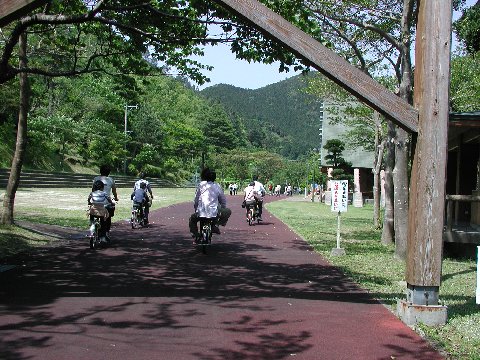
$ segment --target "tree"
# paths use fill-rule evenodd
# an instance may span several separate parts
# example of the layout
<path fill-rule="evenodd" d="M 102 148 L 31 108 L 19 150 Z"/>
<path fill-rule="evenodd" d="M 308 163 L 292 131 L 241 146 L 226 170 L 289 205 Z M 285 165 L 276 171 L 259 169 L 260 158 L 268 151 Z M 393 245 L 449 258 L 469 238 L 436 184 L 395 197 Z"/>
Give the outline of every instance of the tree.
<path fill-rule="evenodd" d="M 317 96 L 323 100 L 325 110 L 328 114 L 329 124 L 343 124 L 347 130 L 342 138 L 349 147 L 354 149 L 370 151 L 374 152 L 374 160 L 372 166 L 372 170 L 374 178 L 373 193 L 374 204 L 373 223 L 376 229 L 380 229 L 380 175 L 382 167 L 386 138 L 384 128 L 385 122 L 378 112 L 373 111 L 370 107 L 364 105 L 337 85 L 320 74 L 318 74 L 307 79 L 308 85 L 305 91 Z M 380 79 L 381 82 L 388 83 L 385 78 Z M 394 208 L 389 208 L 392 213 Z"/>
<path fill-rule="evenodd" d="M 470 55 L 474 55 L 480 51 L 480 1 L 477 1 L 472 7 L 465 9 L 460 19 L 454 22 L 453 27 L 459 40 L 463 42 L 466 50 Z M 461 3 L 456 3 L 455 5 L 457 9 L 463 8 L 464 1 L 459 2 Z"/>
<path fill-rule="evenodd" d="M 310 16 L 317 22 L 317 28 L 322 29 L 321 35 L 324 43 L 338 53 L 343 55 L 347 60 L 372 76 L 383 73 L 389 67 L 397 81 L 398 95 L 411 104 L 413 103 L 412 94 L 413 75 L 410 55 L 416 17 L 416 0 L 395 1 L 367 1 L 349 0 L 340 2 L 325 2 L 321 1 L 303 2 L 304 8 L 297 16 L 306 12 L 310 12 Z M 408 176 L 407 172 L 409 141 L 408 134 L 402 129 L 395 126 L 395 132 L 389 133 L 394 137 L 386 140 L 395 144 L 395 160 L 393 174 L 394 188 L 394 230 L 397 256 L 404 259 L 405 255 L 408 212 Z"/>
<path fill-rule="evenodd" d="M 471 55 L 461 56 L 453 56 L 451 63 L 450 99 L 450 104 L 453 111 L 459 112 L 476 111 L 480 110 L 480 56 L 475 56 Z"/>
<path fill-rule="evenodd" d="M 199 70 L 207 67 L 189 58 L 192 54 L 202 54 L 198 45 L 222 40 L 209 38 L 206 31 L 206 24 L 211 23 L 215 10 L 201 3 L 191 2 L 187 6 L 182 2 L 175 6 L 169 2 L 141 3 L 126 1 L 109 2 L 100 0 L 93 3 L 77 0 L 49 1 L 40 12 L 28 15 L 23 17 L 5 29 L 4 34 L 6 39 L 0 59 L 0 83 L 4 83 L 18 75 L 25 76 L 32 74 L 54 77 L 71 76 L 97 71 L 101 72 L 146 73 L 154 68 L 150 65 L 160 61 L 164 66 L 163 74 L 171 66 L 200 83 L 206 80 Z M 19 117 L 17 144 L 4 203 L 2 218 L 2 223 L 13 223 L 13 201 L 18 184 L 26 143 L 27 110 L 23 108 L 23 114 Z M 29 48 L 23 42 L 22 57 L 29 58 L 29 66 L 26 61 L 15 62 L 15 46 L 26 32 L 39 33 L 38 40 Z M 22 96 L 21 103 L 28 107 L 28 92 L 26 88 L 21 91 Z M 148 54 L 148 63 L 143 57 Z"/>
<path fill-rule="evenodd" d="M 329 139 L 323 147 L 327 151 L 327 155 L 325 155 L 325 159 L 328 165 L 332 165 L 334 168 L 347 167 L 351 167 L 351 163 L 347 162 L 342 156 L 343 151 L 345 150 L 345 146 L 344 142 L 338 139 Z"/>

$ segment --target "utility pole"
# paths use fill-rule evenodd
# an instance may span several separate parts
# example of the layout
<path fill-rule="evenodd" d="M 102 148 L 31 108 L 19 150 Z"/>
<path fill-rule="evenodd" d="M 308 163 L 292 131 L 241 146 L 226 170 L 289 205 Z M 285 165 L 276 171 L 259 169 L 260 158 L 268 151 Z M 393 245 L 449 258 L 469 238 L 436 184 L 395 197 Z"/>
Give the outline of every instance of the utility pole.
<path fill-rule="evenodd" d="M 127 174 L 127 136 L 128 132 L 127 130 L 128 110 L 131 109 L 137 109 L 138 107 L 138 105 L 125 105 L 124 108 L 125 109 L 124 114 L 124 150 L 125 154 L 124 161 L 124 174 Z"/>

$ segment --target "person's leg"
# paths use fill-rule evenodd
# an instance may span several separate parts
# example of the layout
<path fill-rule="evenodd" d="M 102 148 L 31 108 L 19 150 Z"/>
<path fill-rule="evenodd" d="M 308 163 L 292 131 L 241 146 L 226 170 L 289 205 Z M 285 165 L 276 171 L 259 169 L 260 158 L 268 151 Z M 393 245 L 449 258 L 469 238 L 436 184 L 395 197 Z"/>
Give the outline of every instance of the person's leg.
<path fill-rule="evenodd" d="M 197 235 L 198 233 L 198 226 L 197 228 L 198 217 L 196 213 L 194 213 L 190 216 L 189 223 L 189 229 L 192 234 Z"/>
<path fill-rule="evenodd" d="M 149 209 L 150 208 L 149 203 L 146 203 L 144 207 L 144 217 L 146 222 L 148 223 Z"/>
<path fill-rule="evenodd" d="M 228 208 L 220 208 L 218 212 L 218 217 L 217 215 L 218 220 L 217 221 L 218 225 L 224 226 L 227 224 L 228 220 L 231 215 L 232 211 Z"/>
<path fill-rule="evenodd" d="M 107 227 L 107 221 L 109 218 L 106 219 L 105 217 L 100 217 L 100 223 L 99 236 L 102 240 L 106 237 Z"/>
<path fill-rule="evenodd" d="M 257 201 L 258 213 L 258 218 L 261 218 L 262 217 L 263 207 L 263 201 L 261 200 L 259 201 Z"/>
<path fill-rule="evenodd" d="M 107 210 L 109 214 L 109 216 L 106 220 L 105 222 L 106 232 L 109 233 L 111 228 L 111 222 L 112 222 L 111 218 L 113 217 L 115 208 L 113 207 L 106 207 Z"/>

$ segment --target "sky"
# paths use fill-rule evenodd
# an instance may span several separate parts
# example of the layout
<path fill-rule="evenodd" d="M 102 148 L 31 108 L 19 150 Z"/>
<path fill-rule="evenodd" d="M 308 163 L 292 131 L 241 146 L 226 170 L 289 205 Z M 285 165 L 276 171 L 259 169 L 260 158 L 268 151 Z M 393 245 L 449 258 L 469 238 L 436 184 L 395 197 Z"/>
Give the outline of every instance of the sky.
<path fill-rule="evenodd" d="M 280 73 L 278 70 L 279 66 L 278 62 L 270 65 L 252 62 L 250 63 L 244 60 L 238 60 L 231 52 L 228 45 L 221 44 L 214 46 L 209 46 L 205 48 L 205 56 L 198 60 L 214 67 L 214 71 L 205 71 L 204 74 L 211 79 L 211 82 L 198 87 L 201 89 L 218 84 L 228 84 L 247 89 L 257 89 L 283 80 L 289 77 L 299 74 L 299 72 L 295 73 L 293 71 Z"/>
<path fill-rule="evenodd" d="M 212 80 L 198 88 L 201 89 L 218 84 L 229 84 L 238 87 L 248 89 L 257 89 L 286 79 L 299 74 L 299 72 L 293 72 L 293 70 L 287 73 L 278 71 L 279 63 L 268 65 L 260 63 L 249 63 L 244 60 L 237 60 L 227 45 L 220 44 L 215 46 L 209 46 L 205 48 L 205 56 L 197 60 L 205 64 L 213 66 L 215 70 L 209 71 L 203 73 Z M 467 0 L 467 6 L 473 5 L 477 0 Z M 453 18 L 458 18 L 458 14 L 454 13 Z M 456 37 L 453 37 L 454 42 Z"/>

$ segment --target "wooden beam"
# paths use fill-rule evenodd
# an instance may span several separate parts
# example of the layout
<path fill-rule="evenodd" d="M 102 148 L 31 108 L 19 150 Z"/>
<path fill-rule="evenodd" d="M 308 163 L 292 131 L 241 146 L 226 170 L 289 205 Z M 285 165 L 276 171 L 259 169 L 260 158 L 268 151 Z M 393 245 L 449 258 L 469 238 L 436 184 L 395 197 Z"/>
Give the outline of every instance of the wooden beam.
<path fill-rule="evenodd" d="M 10 22 L 22 16 L 45 3 L 46 3 L 46 0 L 0 0 L 0 28 L 6 25 Z"/>
<path fill-rule="evenodd" d="M 409 219 L 406 282 L 417 287 L 439 287 L 441 280 L 444 212 L 445 202 L 445 186 L 449 109 L 449 94 L 452 0 L 429 0 L 420 1 L 416 39 L 414 104 L 419 111 L 419 130 L 410 184 L 409 205 Z"/>
<path fill-rule="evenodd" d="M 240 16 L 260 30 L 267 36 L 281 43 L 287 48 L 337 84 L 406 130 L 412 132 L 417 132 L 418 124 L 418 113 L 416 109 L 381 85 L 366 74 L 358 69 L 317 41 L 256 0 L 215 0 L 220 4 L 225 6 Z"/>

